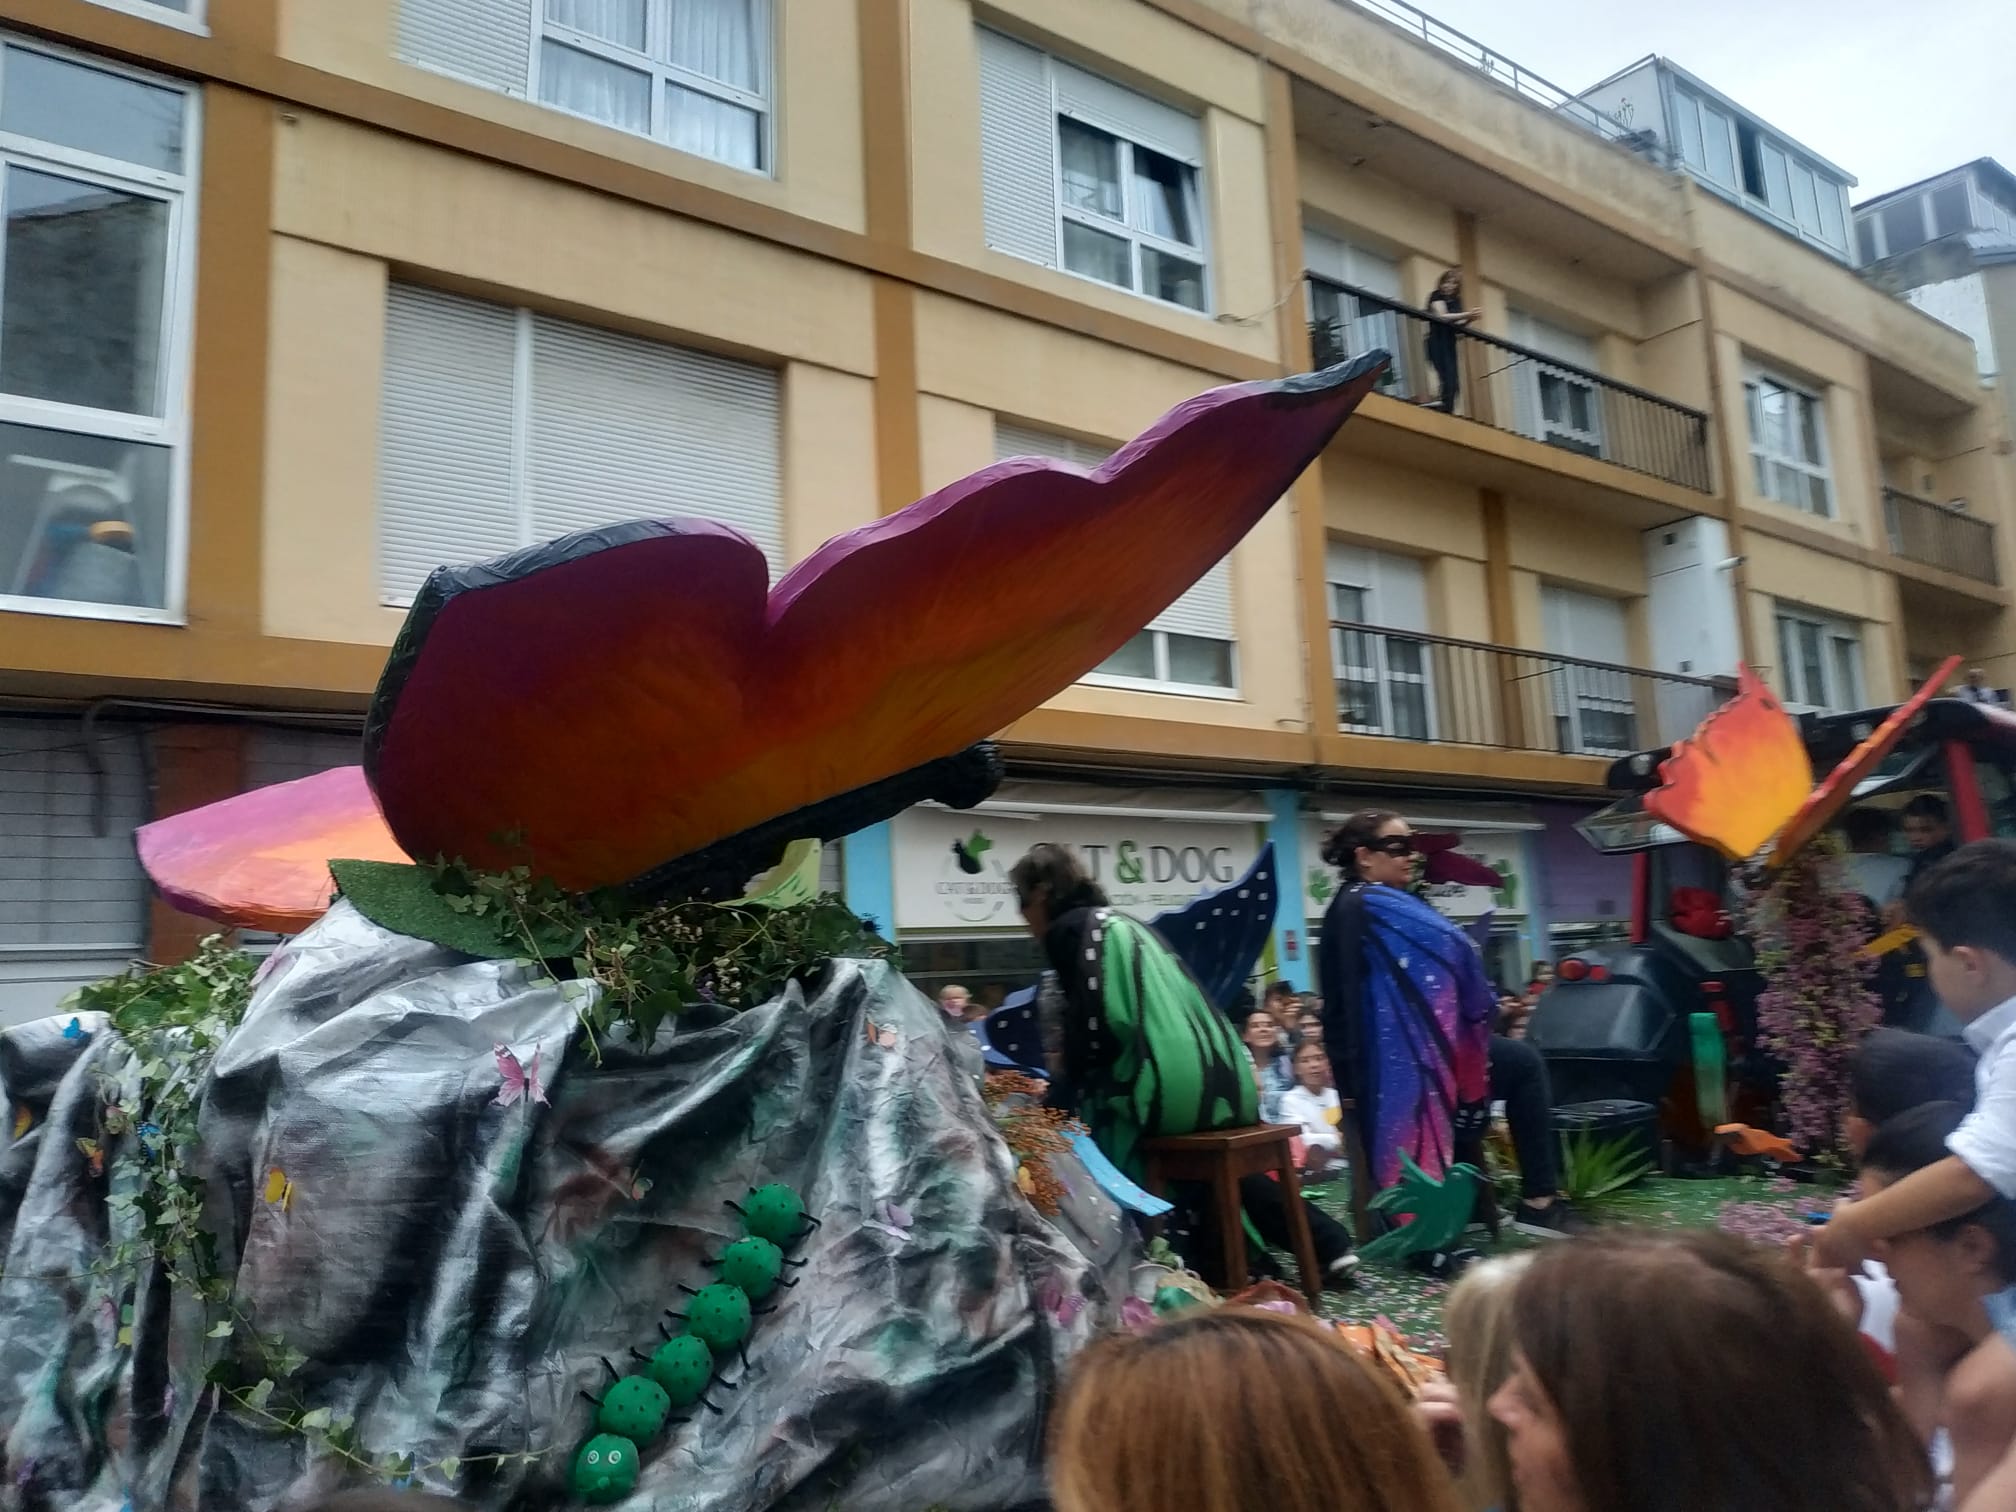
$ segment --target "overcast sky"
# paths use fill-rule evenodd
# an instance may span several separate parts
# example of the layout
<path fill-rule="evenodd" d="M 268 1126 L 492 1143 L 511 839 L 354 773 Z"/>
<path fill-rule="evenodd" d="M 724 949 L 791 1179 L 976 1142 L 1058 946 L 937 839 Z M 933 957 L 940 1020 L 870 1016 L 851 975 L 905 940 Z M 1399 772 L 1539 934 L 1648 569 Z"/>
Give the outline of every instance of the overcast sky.
<path fill-rule="evenodd" d="M 2016 172 L 2016 0 L 1666 0 L 1653 4 L 1600 0 L 1414 0 L 1420 9 L 1571 91 L 1584 89 L 1649 52 L 1668 57 L 1860 180 L 1851 198 L 1860 201 L 1981 156 L 1991 156 Z"/>

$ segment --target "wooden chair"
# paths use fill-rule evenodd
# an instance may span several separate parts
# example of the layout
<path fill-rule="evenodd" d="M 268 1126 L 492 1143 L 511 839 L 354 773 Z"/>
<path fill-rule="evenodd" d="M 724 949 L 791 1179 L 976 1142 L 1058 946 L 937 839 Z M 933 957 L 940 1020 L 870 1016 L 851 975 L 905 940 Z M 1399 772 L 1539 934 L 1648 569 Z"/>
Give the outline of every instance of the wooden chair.
<path fill-rule="evenodd" d="M 1188 1135 L 1150 1139 L 1144 1143 L 1147 1187 L 1160 1198 L 1171 1181 L 1200 1181 L 1210 1185 L 1223 1252 L 1223 1287 L 1228 1294 L 1244 1289 L 1249 1279 L 1239 1183 L 1245 1176 L 1275 1172 L 1284 1192 L 1286 1219 L 1300 1274 L 1301 1287 L 1313 1310 L 1319 1306 L 1323 1282 L 1292 1156 L 1291 1140 L 1299 1131 L 1292 1125 L 1260 1125 Z"/>

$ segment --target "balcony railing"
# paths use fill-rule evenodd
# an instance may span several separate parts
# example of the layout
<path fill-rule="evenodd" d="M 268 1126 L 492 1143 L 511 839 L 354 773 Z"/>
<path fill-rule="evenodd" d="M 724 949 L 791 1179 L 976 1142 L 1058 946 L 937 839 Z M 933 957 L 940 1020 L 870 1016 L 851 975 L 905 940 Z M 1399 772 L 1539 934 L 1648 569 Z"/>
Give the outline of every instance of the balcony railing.
<path fill-rule="evenodd" d="M 1713 680 L 1351 622 L 1333 621 L 1331 653 L 1341 731 L 1400 739 L 1553 754 L 1612 757 L 1669 744 L 1691 733 L 1731 690 Z"/>
<path fill-rule="evenodd" d="M 1503 338 L 1442 322 L 1385 297 L 1312 274 L 1308 276 L 1312 350 L 1319 368 L 1375 348 L 1385 348 L 1394 358 L 1381 390 L 1406 401 L 1449 408 L 1455 415 L 1704 493 L 1712 489 L 1705 414 Z M 1430 333 L 1444 337 L 1458 380 L 1454 407 L 1442 405 L 1441 372 L 1431 356 Z"/>
<path fill-rule="evenodd" d="M 1496 83 L 1570 119 L 1599 136 L 1657 157 L 1656 136 L 1629 126 L 1501 54 L 1402 0 L 1355 0 L 1358 7 L 1372 13 L 1458 59 Z"/>
<path fill-rule="evenodd" d="M 1891 552 L 1907 560 L 1951 572 L 1988 584 L 1999 584 L 1994 524 L 1949 505 L 1943 505 L 1886 487 L 1883 494 L 1886 529 Z"/>

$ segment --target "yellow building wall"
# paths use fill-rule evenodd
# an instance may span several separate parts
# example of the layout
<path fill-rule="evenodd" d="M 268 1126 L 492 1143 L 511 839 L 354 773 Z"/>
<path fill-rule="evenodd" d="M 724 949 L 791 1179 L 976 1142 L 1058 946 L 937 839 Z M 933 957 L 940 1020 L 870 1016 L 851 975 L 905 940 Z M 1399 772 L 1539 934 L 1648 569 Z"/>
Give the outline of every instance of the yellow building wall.
<path fill-rule="evenodd" d="M 1744 507 L 1796 521 L 1860 546 L 1881 545 L 1880 476 L 1866 358 L 1858 350 L 1749 297 L 1724 288 L 1716 295 L 1721 324 L 1714 341 L 1722 392 L 1721 424 L 1728 428 L 1739 465 L 1732 485 Z M 1750 433 L 1743 385 L 1751 361 L 1796 382 L 1803 380 L 1821 393 L 1835 514 L 1830 520 L 1806 514 L 1759 493 L 1750 460 Z"/>
<path fill-rule="evenodd" d="M 1075 0 L 1015 0 L 978 9 L 966 0 L 911 0 L 909 55 L 913 240 L 921 251 L 1262 360 L 1278 360 L 1277 326 L 1271 315 L 1277 300 L 1267 190 L 1262 79 L 1259 61 L 1137 0 L 1085 5 Z M 987 248 L 984 235 L 975 26 L 983 21 L 1079 65 L 1201 116 L 1204 129 L 1210 312 L 1190 312 Z"/>
<path fill-rule="evenodd" d="M 1351 164 L 1305 140 L 1297 140 L 1297 165 L 1306 218 L 1311 225 L 1395 258 L 1417 257 L 1437 267 L 1429 275 L 1429 288 L 1442 268 L 1456 264 L 1460 255 L 1453 207 L 1420 191 Z"/>
<path fill-rule="evenodd" d="M 1172 406 L 1216 384 L 1210 375 L 959 301 L 925 295 L 917 303 L 920 450 L 925 487 L 940 487 L 996 460 L 995 420 L 1003 418 L 1113 447 L 1130 439 Z M 1294 520 L 1285 503 L 1268 512 L 1232 554 L 1231 573 L 1239 684 L 1236 698 L 1207 698 L 1078 685 L 1046 706 L 1066 711 L 1270 729 L 1306 727 Z"/>
<path fill-rule="evenodd" d="M 793 559 L 877 513 L 872 334 L 868 275 L 716 228 L 311 115 L 281 136 L 276 183 L 269 420 L 264 509 L 263 626 L 269 635 L 365 644 L 389 644 L 402 615 L 379 604 L 376 564 L 376 467 L 385 287 L 389 277 L 427 282 L 778 365 L 782 369 L 782 488 L 787 550 Z"/>
<path fill-rule="evenodd" d="M 1865 691 L 1873 704 L 1903 697 L 1903 638 L 1900 632 L 1902 617 L 1895 576 L 1854 561 L 1752 531 L 1745 537 L 1751 628 L 1759 659 L 1769 665 L 1772 685 L 1784 693 L 1775 621 L 1779 604 L 1808 608 L 1861 624 Z"/>
<path fill-rule="evenodd" d="M 676 150 L 633 134 L 407 64 L 395 55 L 397 0 L 278 0 L 278 51 L 285 58 L 495 122 L 852 230 L 863 230 L 866 219 L 857 9 L 851 0 L 818 0 L 778 6 L 773 81 L 775 174 L 755 174 Z"/>

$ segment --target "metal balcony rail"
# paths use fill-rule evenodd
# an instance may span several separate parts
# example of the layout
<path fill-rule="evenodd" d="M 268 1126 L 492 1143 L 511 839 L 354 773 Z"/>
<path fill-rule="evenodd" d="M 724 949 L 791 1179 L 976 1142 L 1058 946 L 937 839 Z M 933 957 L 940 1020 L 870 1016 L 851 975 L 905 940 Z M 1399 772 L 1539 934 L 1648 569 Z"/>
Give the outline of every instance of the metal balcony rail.
<path fill-rule="evenodd" d="M 1951 572 L 1991 585 L 1999 584 L 1994 524 L 1953 506 L 1944 505 L 1887 487 L 1883 491 L 1884 517 L 1891 552 L 1907 560 Z"/>
<path fill-rule="evenodd" d="M 1729 685 L 1708 679 L 1346 621 L 1331 622 L 1331 654 L 1341 731 L 1399 739 L 1552 754 L 1614 757 L 1669 744 L 1691 733 L 1728 695 Z"/>
<path fill-rule="evenodd" d="M 1312 350 L 1319 368 L 1374 348 L 1385 348 L 1394 358 L 1381 390 L 1405 401 L 1446 408 L 1461 417 L 1708 494 L 1712 487 L 1705 413 L 1473 327 L 1453 327 L 1392 299 L 1311 273 L 1307 275 Z M 1454 407 L 1442 405 L 1442 382 L 1431 355 L 1430 335 L 1449 336 L 1458 383 Z"/>
<path fill-rule="evenodd" d="M 1588 104 L 1552 82 L 1402 0 L 1350 0 L 1358 8 L 1371 13 L 1455 57 L 1497 83 L 1605 138 L 1639 151 L 1649 150 L 1649 135 Z"/>

